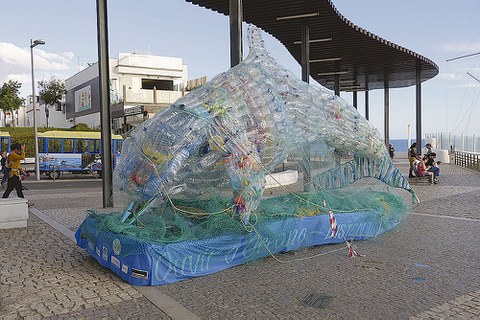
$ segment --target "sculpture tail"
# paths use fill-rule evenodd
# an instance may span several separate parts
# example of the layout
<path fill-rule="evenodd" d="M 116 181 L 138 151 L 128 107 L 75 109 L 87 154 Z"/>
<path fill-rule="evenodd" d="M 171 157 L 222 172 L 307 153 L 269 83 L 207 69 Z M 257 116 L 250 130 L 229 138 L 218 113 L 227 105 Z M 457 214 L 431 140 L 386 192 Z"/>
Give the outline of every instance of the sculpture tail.
<path fill-rule="evenodd" d="M 405 190 L 412 194 L 412 203 L 419 202 L 419 200 L 409 183 L 407 179 L 392 162 L 388 156 L 377 159 L 371 159 L 363 157 L 356 157 L 352 160 L 340 166 L 324 172 L 312 178 L 313 183 L 317 188 L 330 189 L 342 188 L 354 182 L 367 177 L 375 178 L 394 188 L 400 188 Z"/>

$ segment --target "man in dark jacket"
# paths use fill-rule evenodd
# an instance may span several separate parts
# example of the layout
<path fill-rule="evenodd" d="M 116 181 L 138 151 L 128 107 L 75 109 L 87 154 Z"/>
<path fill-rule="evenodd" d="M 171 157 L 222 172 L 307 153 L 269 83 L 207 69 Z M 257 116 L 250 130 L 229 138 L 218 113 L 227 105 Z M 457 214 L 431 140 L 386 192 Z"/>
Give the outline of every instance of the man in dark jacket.
<path fill-rule="evenodd" d="M 408 153 L 410 166 L 409 171 L 409 177 L 415 177 L 414 172 L 415 174 L 415 167 L 414 169 L 413 162 L 416 160 L 417 154 L 416 146 L 417 148 L 417 143 L 413 143 L 410 147 Z"/>

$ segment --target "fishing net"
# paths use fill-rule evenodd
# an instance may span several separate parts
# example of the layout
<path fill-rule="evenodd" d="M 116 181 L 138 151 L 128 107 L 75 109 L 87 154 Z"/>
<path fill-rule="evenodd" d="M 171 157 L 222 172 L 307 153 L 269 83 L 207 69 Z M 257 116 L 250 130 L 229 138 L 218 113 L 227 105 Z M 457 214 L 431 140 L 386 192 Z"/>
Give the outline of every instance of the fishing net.
<path fill-rule="evenodd" d="M 92 210 L 87 213 L 94 220 L 97 225 L 95 229 L 85 229 L 87 238 L 96 239 L 99 233 L 108 231 L 118 235 L 124 235 L 143 240 L 149 243 L 167 244 L 171 243 L 209 239 L 227 235 L 239 236 L 254 230 L 259 235 L 266 238 L 271 238 L 278 230 L 272 229 L 271 225 L 276 221 L 288 221 L 282 225 L 288 230 L 294 230 L 296 226 L 295 218 L 310 217 L 318 215 L 328 215 L 328 209 L 323 208 L 322 202 L 326 199 L 330 203 L 334 204 L 331 209 L 336 213 L 337 219 L 344 215 L 352 212 L 367 211 L 372 215 L 371 219 L 381 221 L 377 226 L 380 231 L 396 224 L 401 217 L 409 209 L 403 198 L 387 192 L 373 191 L 370 186 L 360 189 L 347 192 L 341 191 L 301 194 L 286 194 L 264 198 L 257 209 L 257 214 L 251 217 L 249 225 L 245 226 L 236 219 L 236 211 L 231 209 L 223 213 L 211 214 L 219 209 L 232 207 L 231 199 L 221 198 L 202 200 L 197 199 L 185 200 L 175 199 L 170 203 L 150 209 L 138 219 L 136 223 L 128 224 L 119 222 L 123 213 L 101 214 Z M 145 249 L 138 247 L 124 246 L 123 255 L 139 254 Z M 353 236 L 362 236 L 360 233 Z"/>

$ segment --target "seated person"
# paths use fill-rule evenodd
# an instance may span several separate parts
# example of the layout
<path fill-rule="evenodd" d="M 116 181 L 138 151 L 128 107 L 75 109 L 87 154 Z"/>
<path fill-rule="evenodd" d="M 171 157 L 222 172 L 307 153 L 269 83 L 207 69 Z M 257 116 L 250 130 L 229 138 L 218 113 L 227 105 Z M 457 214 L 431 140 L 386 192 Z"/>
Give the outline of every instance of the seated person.
<path fill-rule="evenodd" d="M 419 154 L 413 161 L 411 166 L 412 166 L 411 176 L 414 177 L 418 176 L 418 165 L 422 160 L 421 156 Z"/>
<path fill-rule="evenodd" d="M 427 168 L 426 163 L 428 159 L 425 157 L 418 163 L 417 170 L 417 175 L 418 177 L 423 176 L 429 176 L 429 181 L 432 183 L 430 184 L 434 184 L 434 173 L 432 172 L 427 171 Z"/>
<path fill-rule="evenodd" d="M 432 152 L 427 158 L 426 164 L 427 170 L 428 172 L 432 172 L 434 175 L 434 183 L 436 183 L 438 182 L 438 178 L 440 171 L 440 167 L 439 169 L 438 164 L 436 161 L 436 153 Z"/>
<path fill-rule="evenodd" d="M 427 157 L 431 155 L 433 153 L 432 149 L 432 145 L 429 143 L 428 142 L 425 146 L 425 154 Z"/>

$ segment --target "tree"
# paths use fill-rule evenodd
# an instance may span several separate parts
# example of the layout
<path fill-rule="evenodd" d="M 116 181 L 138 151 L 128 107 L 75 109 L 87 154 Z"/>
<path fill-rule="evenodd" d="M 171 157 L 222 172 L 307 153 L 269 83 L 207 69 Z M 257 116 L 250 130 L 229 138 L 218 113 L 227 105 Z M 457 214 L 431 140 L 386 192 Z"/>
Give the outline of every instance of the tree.
<path fill-rule="evenodd" d="M 11 112 L 12 114 L 12 124 L 15 128 L 15 118 L 12 113 L 17 110 L 25 104 L 25 100 L 19 97 L 20 91 L 22 84 L 17 81 L 10 80 L 4 83 L 0 89 L 0 108 L 5 114 Z"/>
<path fill-rule="evenodd" d="M 49 108 L 55 106 L 60 109 L 64 95 L 66 94 L 65 86 L 64 82 L 53 77 L 50 81 L 43 80 L 38 82 L 39 94 L 40 98 L 44 103 L 45 107 L 46 121 L 46 126 L 49 126 Z"/>

